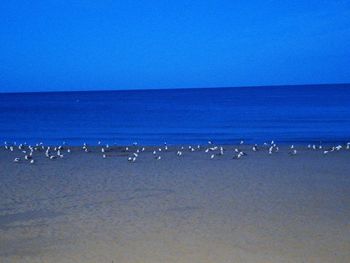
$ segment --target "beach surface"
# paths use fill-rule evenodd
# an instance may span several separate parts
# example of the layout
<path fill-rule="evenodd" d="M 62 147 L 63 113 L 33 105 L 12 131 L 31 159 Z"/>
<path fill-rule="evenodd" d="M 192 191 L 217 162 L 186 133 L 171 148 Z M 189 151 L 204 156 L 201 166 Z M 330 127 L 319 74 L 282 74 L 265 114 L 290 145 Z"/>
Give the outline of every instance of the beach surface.
<path fill-rule="evenodd" d="M 35 164 L 31 165 L 28 161 L 13 162 L 15 157 L 22 156 L 17 149 L 13 152 L 0 148 L 0 263 L 12 262 L 99 263 L 144 263 L 171 262 L 178 263 L 213 262 L 217 263 L 238 262 L 295 263 L 350 262 L 350 151 L 345 150 L 325 155 L 321 151 L 299 150 L 297 155 L 291 157 L 283 147 L 280 152 L 270 155 L 265 151 L 254 152 L 247 150 L 248 155 L 238 160 L 232 160 L 234 146 L 226 146 L 225 155 L 212 158 L 202 150 L 193 152 L 184 151 L 181 157 L 176 156 L 176 148 L 161 153 L 162 159 L 157 161 L 149 148 L 140 154 L 135 163 L 126 161 L 133 151 L 127 152 L 119 148 L 106 152 L 107 158 L 102 158 L 101 148 L 93 147 L 88 153 L 73 147 L 71 153 L 64 153 L 64 158 L 50 160 L 41 153 L 34 152 Z"/>

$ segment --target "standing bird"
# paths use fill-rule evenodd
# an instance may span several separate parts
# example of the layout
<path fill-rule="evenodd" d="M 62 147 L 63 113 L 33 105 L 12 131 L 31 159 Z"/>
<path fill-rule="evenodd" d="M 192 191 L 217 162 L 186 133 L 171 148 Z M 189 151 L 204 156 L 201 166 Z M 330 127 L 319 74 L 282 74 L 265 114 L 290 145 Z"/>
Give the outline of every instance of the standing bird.
<path fill-rule="evenodd" d="M 233 159 L 240 159 L 242 155 L 240 153 L 238 154 L 233 156 Z"/>
<path fill-rule="evenodd" d="M 294 150 L 288 154 L 292 155 L 296 155 L 297 154 L 297 150 L 296 149 L 292 149 Z"/>
<path fill-rule="evenodd" d="M 128 160 L 130 162 L 135 162 L 136 161 L 136 157 L 129 157 Z"/>
<path fill-rule="evenodd" d="M 339 145 L 334 148 L 338 151 L 342 149 L 343 147 L 340 145 Z"/>

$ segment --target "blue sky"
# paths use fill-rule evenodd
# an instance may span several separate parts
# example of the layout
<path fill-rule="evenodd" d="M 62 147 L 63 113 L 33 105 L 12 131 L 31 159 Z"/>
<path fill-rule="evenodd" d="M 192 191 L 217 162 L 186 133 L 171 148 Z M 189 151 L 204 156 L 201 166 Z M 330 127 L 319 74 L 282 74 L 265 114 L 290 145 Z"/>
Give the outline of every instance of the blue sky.
<path fill-rule="evenodd" d="M 318 83 L 339 83 L 350 82 L 350 1 L 260 1 L 256 0 L 248 1 L 181 1 L 119 1 L 105 0 L 65 1 L 59 0 L 35 1 L 23 1 L 14 0 L 0 2 L 0 91 L 34 91 L 167 88 L 234 86 Z"/>

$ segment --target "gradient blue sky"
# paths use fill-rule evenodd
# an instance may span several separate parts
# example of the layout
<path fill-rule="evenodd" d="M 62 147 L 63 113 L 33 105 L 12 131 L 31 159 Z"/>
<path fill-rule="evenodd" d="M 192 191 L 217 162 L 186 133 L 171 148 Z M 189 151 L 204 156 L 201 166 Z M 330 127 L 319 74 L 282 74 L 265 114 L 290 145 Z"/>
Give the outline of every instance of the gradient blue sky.
<path fill-rule="evenodd" d="M 245 1 L 210 1 L 206 0 L 178 1 L 125 1 L 99 0 L 71 1 L 55 0 L 39 1 L 35 0 L 25 1 L 12 0 L 0 2 L 0 91 L 30 91 L 171 88 L 230 86 L 323 83 L 350 83 L 350 1 L 324 1 L 320 0 L 298 1 L 261 1 L 257 0 Z"/>

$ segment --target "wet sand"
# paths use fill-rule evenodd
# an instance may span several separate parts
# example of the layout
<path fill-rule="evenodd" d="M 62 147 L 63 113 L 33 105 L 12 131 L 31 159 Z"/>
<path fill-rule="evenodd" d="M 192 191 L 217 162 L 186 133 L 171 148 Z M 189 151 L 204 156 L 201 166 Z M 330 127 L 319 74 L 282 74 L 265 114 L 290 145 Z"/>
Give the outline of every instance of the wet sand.
<path fill-rule="evenodd" d="M 62 159 L 49 160 L 41 153 L 34 153 L 35 164 L 31 165 L 27 162 L 13 163 L 13 159 L 19 156 L 18 150 L 11 152 L 0 149 L 0 262 L 59 262 L 141 263 L 174 262 L 178 263 L 211 262 L 277 262 L 350 262 L 350 151 L 341 151 L 324 156 L 321 151 L 302 150 L 295 156 L 288 155 L 286 149 L 270 156 L 264 151 L 255 152 L 247 151 L 248 155 L 239 160 L 232 160 L 233 151 L 231 146 L 224 156 L 217 156 L 211 160 L 209 155 L 203 152 L 184 152 L 183 157 L 177 157 L 175 148 L 161 154 L 162 160 L 154 160 L 151 150 L 141 154 L 135 163 L 127 162 L 128 153 L 114 150 L 105 154 L 109 157 L 103 160 L 100 148 L 95 148 L 89 153 L 74 149 Z"/>

